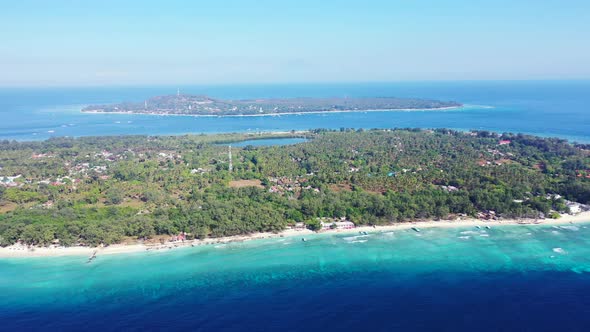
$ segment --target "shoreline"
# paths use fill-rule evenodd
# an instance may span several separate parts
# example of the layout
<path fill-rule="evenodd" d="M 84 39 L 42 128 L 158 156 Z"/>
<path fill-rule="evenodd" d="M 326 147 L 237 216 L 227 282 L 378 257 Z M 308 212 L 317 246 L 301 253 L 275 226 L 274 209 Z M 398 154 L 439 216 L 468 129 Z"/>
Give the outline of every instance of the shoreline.
<path fill-rule="evenodd" d="M 166 251 L 177 248 L 194 247 L 208 245 L 250 241 L 255 240 L 325 234 L 348 234 L 362 232 L 372 233 L 399 230 L 406 230 L 414 228 L 452 228 L 484 226 L 531 225 L 561 225 L 575 223 L 590 223 L 590 210 L 574 215 L 564 215 L 559 219 L 546 219 L 542 220 L 526 219 L 482 220 L 473 218 L 453 220 L 407 222 L 378 226 L 361 226 L 350 229 L 332 230 L 317 232 L 309 230 L 296 230 L 290 229 L 277 233 L 259 233 L 216 238 L 209 238 L 202 240 L 189 240 L 181 242 L 166 242 L 162 244 L 147 244 L 143 243 L 131 244 L 118 244 L 105 247 L 83 247 L 79 246 L 71 247 L 29 247 L 18 245 L 0 248 L 0 259 L 9 258 L 55 257 L 72 256 L 80 256 L 89 258 L 92 256 L 122 254 L 163 250 Z"/>
<path fill-rule="evenodd" d="M 170 113 L 166 114 L 146 112 L 124 111 L 107 112 L 101 111 L 91 110 L 85 111 L 80 109 L 80 113 L 91 114 L 115 114 L 138 115 L 163 116 L 179 116 L 202 117 L 258 117 L 273 116 L 294 115 L 317 114 L 342 113 L 352 113 L 375 112 L 391 112 L 436 111 L 459 109 L 467 107 L 469 105 L 461 105 L 459 106 L 452 106 L 433 108 L 411 108 L 389 109 L 365 110 L 345 110 L 323 111 L 295 112 L 288 112 L 265 114 L 226 114 L 222 115 L 208 114 L 180 114 Z"/>

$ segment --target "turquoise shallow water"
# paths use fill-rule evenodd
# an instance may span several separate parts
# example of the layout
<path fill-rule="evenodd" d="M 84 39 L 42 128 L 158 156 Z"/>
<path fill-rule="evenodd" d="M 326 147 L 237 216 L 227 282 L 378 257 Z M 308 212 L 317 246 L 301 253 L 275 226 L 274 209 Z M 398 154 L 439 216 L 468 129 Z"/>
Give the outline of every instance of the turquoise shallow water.
<path fill-rule="evenodd" d="M 448 331 L 587 331 L 590 324 L 590 225 L 555 228 L 544 226 L 507 226 L 485 231 L 473 229 L 434 229 L 421 232 L 405 231 L 359 237 L 348 235 L 319 235 L 304 243 L 295 239 L 266 240 L 235 244 L 115 256 L 100 256 L 91 264 L 85 264 L 87 257 L 20 259 L 0 259 L 0 330 L 79 331 L 211 330 L 242 331 L 278 330 L 283 331 L 384 331 L 401 330 Z M 472 106 L 457 110 L 408 112 L 365 112 L 257 117 L 164 117 L 144 115 L 82 114 L 78 110 L 86 104 L 142 100 L 152 96 L 175 92 L 177 87 L 0 89 L 0 139 L 34 140 L 58 136 L 201 133 L 301 130 L 315 128 L 345 128 L 438 127 L 518 132 L 590 142 L 590 81 L 527 81 L 523 82 L 438 82 L 253 86 L 181 87 L 184 93 L 205 94 L 219 98 L 387 96 L 456 100 Z"/>
<path fill-rule="evenodd" d="M 63 330 L 175 329 L 282 330 L 321 330 L 328 326 L 351 329 L 370 326 L 377 330 L 414 327 L 465 330 L 493 328 L 499 325 L 480 326 L 492 315 L 503 315 L 501 320 L 513 328 L 531 327 L 538 331 L 559 327 L 577 331 L 590 319 L 577 316 L 590 312 L 590 224 L 559 226 L 504 226 L 491 229 L 460 228 L 456 229 L 424 229 L 419 233 L 409 230 L 361 235 L 356 234 L 316 235 L 303 242 L 298 238 L 283 238 L 173 250 L 98 257 L 92 264 L 85 264 L 86 257 L 0 259 L 0 322 L 10 322 L 8 326 L 32 329 L 51 328 Z M 548 312 L 546 317 L 531 319 L 542 312 Z M 386 313 L 396 311 L 395 319 Z"/>

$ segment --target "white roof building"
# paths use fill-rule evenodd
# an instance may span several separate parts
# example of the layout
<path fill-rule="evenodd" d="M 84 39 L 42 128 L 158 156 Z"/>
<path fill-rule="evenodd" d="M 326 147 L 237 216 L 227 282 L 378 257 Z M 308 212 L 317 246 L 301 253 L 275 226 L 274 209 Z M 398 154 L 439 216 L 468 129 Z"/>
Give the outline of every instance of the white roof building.
<path fill-rule="evenodd" d="M 355 228 L 355 224 L 349 221 L 339 221 L 335 222 L 331 221 L 323 221 L 321 222 L 322 230 L 333 229 L 350 229 Z"/>

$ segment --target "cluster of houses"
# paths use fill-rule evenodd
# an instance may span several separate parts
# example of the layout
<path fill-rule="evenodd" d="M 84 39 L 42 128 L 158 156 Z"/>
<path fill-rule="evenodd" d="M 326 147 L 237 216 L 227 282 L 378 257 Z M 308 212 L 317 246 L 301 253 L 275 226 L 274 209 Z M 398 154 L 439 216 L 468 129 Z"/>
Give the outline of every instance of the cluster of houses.
<path fill-rule="evenodd" d="M 502 157 L 509 156 L 511 157 L 515 155 L 514 154 L 510 152 L 502 152 L 497 149 L 487 149 L 486 151 L 493 156 L 498 156 Z"/>
<path fill-rule="evenodd" d="M 70 184 L 76 184 L 81 182 L 81 178 L 87 177 L 92 173 L 98 174 L 100 179 L 105 180 L 110 177 L 104 173 L 107 173 L 107 165 L 101 165 L 91 166 L 89 162 L 78 163 L 72 166 L 70 162 L 65 162 L 64 165 L 68 171 L 69 175 L 53 178 L 43 179 L 35 182 L 31 179 L 24 179 L 22 175 L 20 174 L 13 176 L 0 176 L 0 187 L 10 188 L 15 187 L 20 187 L 26 184 L 31 184 L 33 183 L 54 186 L 62 186 Z M 126 158 L 119 154 L 114 154 L 105 150 L 97 153 L 93 156 L 103 160 L 114 161 Z M 54 154 L 44 153 L 35 153 L 30 157 L 33 159 L 54 158 Z M 85 156 L 90 159 L 90 154 Z"/>
<path fill-rule="evenodd" d="M 189 172 L 192 174 L 203 174 L 209 171 L 207 169 L 199 168 L 201 167 L 194 169 L 193 169 Z"/>
<path fill-rule="evenodd" d="M 55 178 L 56 179 L 46 179 L 35 182 L 38 184 L 44 184 L 54 186 L 61 186 L 69 184 L 76 184 L 82 182 L 81 178 L 87 178 L 89 175 L 94 174 L 98 176 L 102 180 L 106 180 L 110 177 L 106 175 L 108 167 L 105 165 L 98 165 L 92 166 L 87 162 L 75 164 L 74 166 L 71 166 L 71 163 L 66 162 L 65 165 L 68 170 L 69 175 Z M 112 156 L 106 157 L 111 158 Z"/>
<path fill-rule="evenodd" d="M 572 201 L 566 200 L 564 200 L 566 205 L 567 206 L 569 210 L 569 214 L 573 214 L 572 215 L 587 211 L 590 211 L 590 205 L 587 205 Z M 548 200 L 555 200 L 560 199 L 563 197 L 561 195 L 557 194 L 548 194 L 544 197 Z"/>
<path fill-rule="evenodd" d="M 355 228 L 355 224 L 344 217 L 336 218 L 327 218 L 317 218 L 320 222 L 322 232 L 323 231 L 336 230 L 351 229 Z M 307 228 L 304 222 L 299 222 L 289 229 L 301 231 L 308 229 Z"/>
<path fill-rule="evenodd" d="M 187 233 L 185 232 L 181 232 L 177 235 L 175 235 L 170 238 L 170 241 L 173 242 L 181 241 L 181 242 L 186 240 Z"/>
<path fill-rule="evenodd" d="M 116 155 L 108 151 L 104 150 L 99 153 L 97 153 L 93 156 L 96 158 L 101 158 L 110 161 L 115 161 L 119 159 L 123 159 L 124 157 L 121 155 Z"/>
<path fill-rule="evenodd" d="M 590 211 L 590 205 L 587 205 L 576 202 L 566 200 L 566 206 L 569 208 L 570 214 L 576 214 L 587 211 Z"/>
<path fill-rule="evenodd" d="M 451 185 L 445 186 L 447 185 L 441 185 L 440 188 L 445 191 L 448 192 L 454 192 L 459 190 L 460 189 L 456 187 Z"/>
<path fill-rule="evenodd" d="M 33 183 L 31 180 L 23 178 L 21 174 L 14 176 L 0 176 L 0 187 L 11 188 L 17 187 L 21 187 L 25 184 L 29 184 Z M 34 183 L 54 186 L 62 186 L 71 183 L 75 184 L 81 182 L 81 180 L 72 178 L 68 176 L 64 176 L 62 177 L 58 177 L 54 179 L 49 179 L 41 180 Z M 15 181 L 18 179 L 23 179 L 22 181 Z"/>
<path fill-rule="evenodd" d="M 158 157 L 158 161 L 164 161 L 173 160 L 182 159 L 182 157 L 180 154 L 176 154 L 172 152 L 159 152 L 157 156 Z"/>
<path fill-rule="evenodd" d="M 127 156 L 123 153 L 113 153 L 107 150 L 103 150 L 92 155 L 89 154 L 84 157 L 98 159 L 95 163 L 99 163 L 98 165 L 93 165 L 89 162 L 82 162 L 78 163 L 70 162 L 65 162 L 64 165 L 68 172 L 67 176 L 58 177 L 54 179 L 45 179 L 35 182 L 38 184 L 43 184 L 55 186 L 63 186 L 71 183 L 73 184 L 81 182 L 81 178 L 85 178 L 95 174 L 100 180 L 106 180 L 110 178 L 110 176 L 106 174 L 108 171 L 108 163 L 101 164 L 100 161 L 105 162 L 112 162 L 125 159 Z M 32 159 L 52 158 L 56 156 L 47 153 L 36 153 L 31 156 Z M 170 156 L 165 153 L 161 153 L 157 156 L 160 158 L 166 158 Z M 14 186 L 14 184 L 8 184 L 12 181 L 6 181 L 7 186 Z M 135 153 L 131 150 L 128 150 L 128 152 Z M 180 156 L 172 156 L 175 158 Z M 32 181 L 28 181 L 28 183 L 32 183 Z"/>
<path fill-rule="evenodd" d="M 3 187 L 9 188 L 22 186 L 22 182 L 14 181 L 22 177 L 21 173 L 20 175 L 12 176 L 0 176 L 0 186 Z"/>
<path fill-rule="evenodd" d="M 303 177 L 298 176 L 294 179 L 287 177 L 271 177 L 268 179 L 271 184 L 268 192 L 275 193 L 279 193 L 292 192 L 297 193 L 303 190 L 312 190 L 315 192 L 319 192 L 319 188 L 314 188 L 309 185 L 305 185 L 308 179 Z"/>
<path fill-rule="evenodd" d="M 477 213 L 477 217 L 478 219 L 487 220 L 497 220 L 498 218 L 495 211 L 491 210 L 487 210 L 489 211 L 485 211 L 479 212 Z"/>
<path fill-rule="evenodd" d="M 486 166 L 495 165 L 500 166 L 507 163 L 511 161 L 511 159 L 509 159 L 515 155 L 510 152 L 503 152 L 497 149 L 487 149 L 486 151 L 488 155 L 486 156 L 481 156 L 482 159 L 478 160 L 477 162 L 479 166 Z M 498 140 L 498 146 L 502 146 L 511 144 L 511 140 Z"/>
<path fill-rule="evenodd" d="M 24 185 L 33 183 L 54 186 L 62 186 L 81 182 L 81 178 L 86 178 L 90 176 L 97 176 L 100 180 L 105 180 L 109 179 L 108 170 L 108 162 L 113 162 L 127 158 L 126 152 L 129 152 L 135 155 L 135 151 L 129 150 L 121 153 L 115 153 L 105 150 L 93 154 L 88 154 L 84 156 L 87 160 L 91 158 L 96 159 L 94 163 L 88 162 L 74 162 L 76 161 L 65 162 L 64 165 L 68 172 L 68 175 L 59 177 L 42 179 L 35 182 L 34 179 L 24 179 L 21 174 L 14 176 L 0 176 L 0 187 L 4 187 L 8 188 L 15 187 L 20 187 Z M 159 161 L 172 160 L 177 160 L 183 157 L 181 155 L 171 152 L 159 152 L 156 157 Z M 54 158 L 55 155 L 48 153 L 33 153 L 30 158 L 37 160 L 47 158 Z M 208 172 L 205 169 L 199 168 L 191 171 L 192 174 Z"/>
<path fill-rule="evenodd" d="M 65 176 L 61 177 L 57 177 L 55 180 L 48 179 L 42 180 L 35 182 L 38 184 L 42 184 L 54 186 L 61 186 L 72 183 L 74 184 L 82 182 L 81 181 L 81 180 L 77 178 L 72 178 L 69 176 Z"/>
<path fill-rule="evenodd" d="M 504 153 L 496 149 L 487 149 L 488 157 L 492 158 L 487 158 L 482 155 L 482 159 L 478 160 L 478 165 L 482 166 L 486 166 L 495 165 L 499 166 L 508 163 L 512 160 L 509 158 L 515 155 L 509 152 Z M 511 143 L 498 143 L 501 145 L 509 144 Z M 499 141 L 502 142 L 511 142 L 509 141 Z M 493 159 L 491 161 L 486 159 Z"/>
<path fill-rule="evenodd" d="M 31 158 L 34 159 L 51 158 L 55 157 L 54 155 L 46 153 L 41 153 L 37 154 L 33 154 Z"/>
<path fill-rule="evenodd" d="M 107 166 L 105 165 L 100 165 L 92 166 L 91 168 L 90 163 L 85 162 L 87 163 L 83 163 L 77 164 L 69 169 L 69 174 L 72 175 L 79 174 L 86 175 L 90 172 L 93 172 L 101 174 L 107 172 Z"/>
<path fill-rule="evenodd" d="M 493 165 L 500 166 L 506 163 L 508 161 L 503 159 L 501 160 L 491 161 L 483 160 L 485 159 L 481 159 L 477 161 L 478 165 L 484 167 Z"/>

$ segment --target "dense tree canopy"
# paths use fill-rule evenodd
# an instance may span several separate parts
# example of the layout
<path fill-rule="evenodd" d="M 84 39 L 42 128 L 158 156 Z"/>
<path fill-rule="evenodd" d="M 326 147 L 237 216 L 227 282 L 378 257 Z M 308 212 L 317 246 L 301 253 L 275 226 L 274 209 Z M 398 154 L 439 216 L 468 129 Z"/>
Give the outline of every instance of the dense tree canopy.
<path fill-rule="evenodd" d="M 572 145 L 563 140 L 520 135 L 485 132 L 466 133 L 443 129 L 433 131 L 414 129 L 357 131 L 342 128 L 339 132 L 319 130 L 304 134 L 295 133 L 284 136 L 305 135 L 311 140 L 301 144 L 282 146 L 232 148 L 233 170 L 229 171 L 227 142 L 249 138 L 265 138 L 238 134 L 156 137 L 134 136 L 119 137 L 57 138 L 42 142 L 0 142 L 0 220 L 0 245 L 8 245 L 20 240 L 25 244 L 46 245 L 53 243 L 98 245 L 116 243 L 127 237 L 146 239 L 159 235 L 186 232 L 189 238 L 215 237 L 260 232 L 276 232 L 295 222 L 307 222 L 310 228 L 317 227 L 317 217 L 346 218 L 357 224 L 377 224 L 426 219 L 451 218 L 461 214 L 474 216 L 491 211 L 501 217 L 535 217 L 568 210 L 564 200 L 590 203 L 590 153 L 585 145 Z"/>

